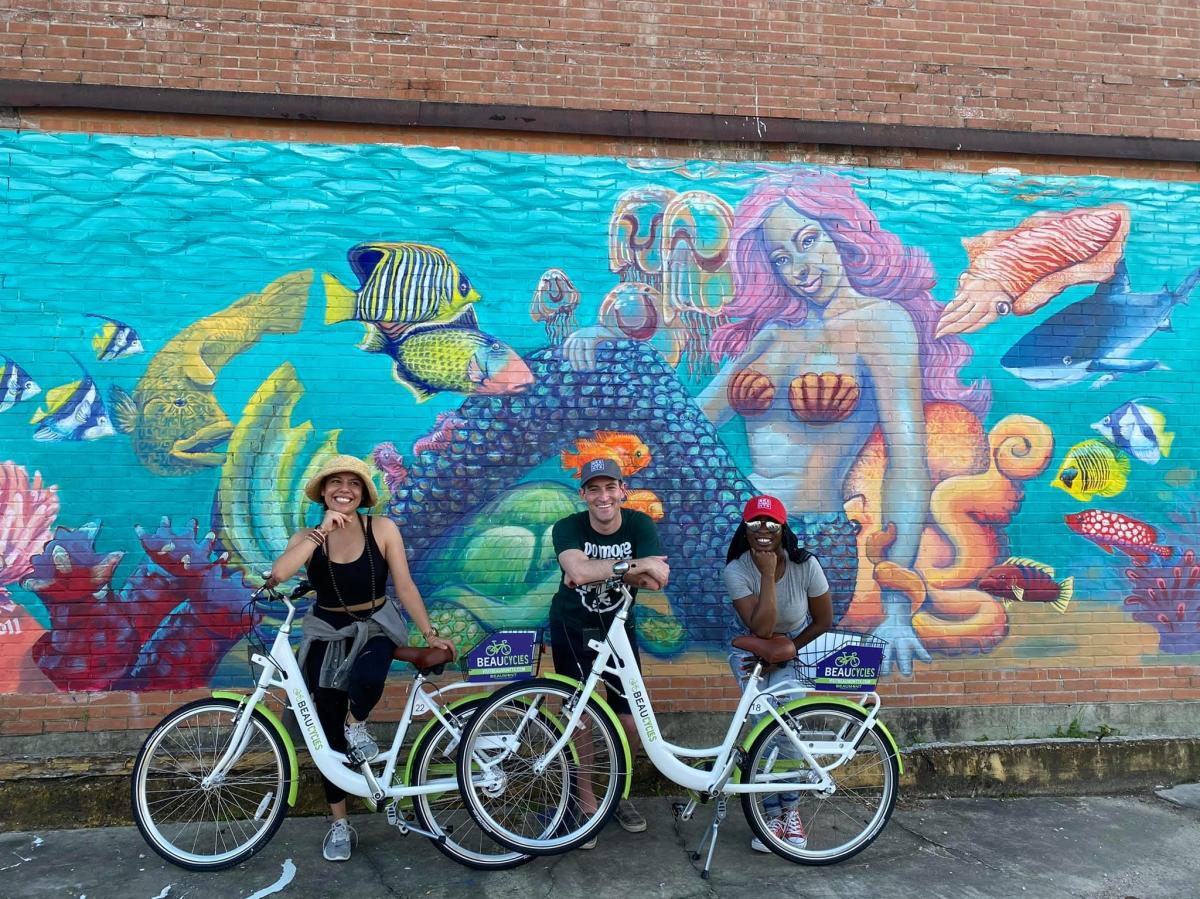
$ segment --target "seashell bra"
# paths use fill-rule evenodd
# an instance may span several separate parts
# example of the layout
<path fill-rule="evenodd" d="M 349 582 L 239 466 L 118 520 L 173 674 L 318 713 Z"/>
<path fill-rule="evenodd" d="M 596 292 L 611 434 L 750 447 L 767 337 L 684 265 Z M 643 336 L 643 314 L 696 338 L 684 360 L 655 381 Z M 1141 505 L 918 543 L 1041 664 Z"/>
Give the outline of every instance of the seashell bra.
<path fill-rule="evenodd" d="M 792 412 L 796 419 L 811 424 L 828 424 L 842 421 L 849 417 L 856 407 L 860 396 L 860 387 L 852 375 L 832 372 L 813 373 L 808 372 L 794 378 L 789 386 L 788 397 Z M 775 387 L 770 378 L 751 367 L 738 372 L 731 378 L 727 388 L 727 396 L 730 407 L 740 414 L 750 417 L 761 415 L 769 409 L 775 398 Z"/>

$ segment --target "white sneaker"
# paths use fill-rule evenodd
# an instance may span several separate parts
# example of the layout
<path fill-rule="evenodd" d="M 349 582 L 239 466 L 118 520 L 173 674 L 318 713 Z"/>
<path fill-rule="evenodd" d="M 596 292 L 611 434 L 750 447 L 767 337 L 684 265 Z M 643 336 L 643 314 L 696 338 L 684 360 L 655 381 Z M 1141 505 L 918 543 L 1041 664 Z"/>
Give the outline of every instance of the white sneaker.
<path fill-rule="evenodd" d="M 347 819 L 343 818 L 334 821 L 324 839 L 323 844 L 323 857 L 328 861 L 337 862 L 350 860 L 353 843 L 357 840 L 356 831 L 349 824 Z"/>
<path fill-rule="evenodd" d="M 371 761 L 379 755 L 379 748 L 367 728 L 366 722 L 357 722 L 346 725 L 344 731 L 347 743 L 347 755 L 354 763 L 359 764 Z"/>

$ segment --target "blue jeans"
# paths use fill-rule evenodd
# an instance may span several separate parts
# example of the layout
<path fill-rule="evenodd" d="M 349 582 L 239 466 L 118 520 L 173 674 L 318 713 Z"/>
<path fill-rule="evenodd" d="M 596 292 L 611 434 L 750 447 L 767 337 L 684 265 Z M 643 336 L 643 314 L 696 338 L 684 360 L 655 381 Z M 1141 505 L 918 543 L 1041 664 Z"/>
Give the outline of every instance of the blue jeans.
<path fill-rule="evenodd" d="M 768 815 L 773 817 L 797 806 L 799 801 L 799 793 L 795 792 L 763 793 L 763 806 Z M 759 688 L 763 689 L 774 686 L 784 681 L 795 679 L 796 675 L 790 663 L 782 667 L 773 669 L 765 673 L 759 680 Z M 742 668 L 742 661 L 750 655 L 744 651 L 735 649 L 729 653 L 730 668 L 743 691 L 749 676 Z M 797 760 L 801 758 L 790 740 L 783 740 L 779 748 L 779 758 L 787 760 Z M 756 725 L 766 714 L 750 715 L 751 724 Z M 794 636 L 801 631 L 798 630 L 788 636 Z M 779 703 L 773 702 L 777 709 Z"/>

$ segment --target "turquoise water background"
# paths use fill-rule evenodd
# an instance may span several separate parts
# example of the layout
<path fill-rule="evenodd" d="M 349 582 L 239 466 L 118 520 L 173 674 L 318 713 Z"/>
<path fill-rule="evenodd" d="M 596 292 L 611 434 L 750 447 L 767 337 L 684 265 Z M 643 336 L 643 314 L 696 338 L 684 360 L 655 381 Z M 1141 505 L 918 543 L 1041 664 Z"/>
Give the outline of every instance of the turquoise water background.
<path fill-rule="evenodd" d="M 363 146 L 2 132 L 4 226 L 0 240 L 0 352 L 15 358 L 45 390 L 79 378 L 76 356 L 106 392 L 115 384 L 132 391 L 154 352 L 188 325 L 292 270 L 314 268 L 354 287 L 345 252 L 360 240 L 383 239 L 435 243 L 454 259 L 484 297 L 477 307 L 481 326 L 524 354 L 547 344 L 544 330 L 529 319 L 530 299 L 543 270 L 563 267 L 581 291 L 580 324 L 592 323 L 601 299 L 617 281 L 608 264 L 608 223 L 618 197 L 631 188 L 651 185 L 712 192 L 735 205 L 756 180 L 780 166 L 706 161 L 634 160 L 375 145 Z M 1035 391 L 999 367 L 1001 355 L 1033 325 L 1094 288 L 1072 287 L 1033 316 L 1008 318 L 966 338 L 975 355 L 964 376 L 990 381 L 994 397 L 986 426 L 1011 413 L 1030 414 L 1049 424 L 1055 435 L 1055 458 L 1045 473 L 1027 486 L 1025 503 L 1008 530 L 1013 555 L 1034 557 L 1076 574 L 1078 596 L 1120 601 L 1124 560 L 1108 557 L 1061 526 L 1062 516 L 1085 507 L 1049 484 L 1069 446 L 1096 436 L 1089 426 L 1121 403 L 1137 396 L 1157 396 L 1177 439 L 1171 457 L 1153 468 L 1134 460 L 1127 491 L 1102 504 L 1160 527 L 1170 526 L 1166 513 L 1192 507 L 1198 441 L 1193 416 L 1200 358 L 1194 333 L 1197 309 L 1181 305 L 1173 316 L 1174 330 L 1152 336 L 1137 356 L 1162 359 L 1171 369 L 1131 375 L 1096 390 L 1085 385 Z M 847 171 L 883 226 L 929 254 L 937 273 L 936 299 L 947 301 L 968 261 L 961 239 L 995 228 L 1011 228 L 1035 212 L 1124 202 L 1133 214 L 1125 255 L 1135 291 L 1174 287 L 1200 263 L 1200 184 L 1095 177 L 1075 178 L 857 168 Z M 311 420 L 319 433 L 341 427 L 340 449 L 361 456 L 385 439 L 405 450 L 462 398 L 444 393 L 421 405 L 390 377 L 389 361 L 355 349 L 362 330 L 350 323 L 326 327 L 318 278 L 301 334 L 267 336 L 219 372 L 215 395 L 234 421 L 251 394 L 280 361 L 291 360 L 306 390 L 292 423 Z M 160 478 L 140 466 L 126 436 L 59 444 L 34 442 L 29 418 L 45 394 L 0 415 L 0 459 L 11 459 L 59 487 L 62 526 L 103 521 L 99 549 L 129 552 L 114 581 L 121 583 L 142 554 L 132 527 L 197 519 L 206 531 L 219 469 L 201 469 L 186 477 Z M 97 363 L 89 340 L 100 324 L 88 311 L 120 319 L 135 326 L 147 351 L 115 362 Z M 16 589 L 13 594 L 46 621 L 36 597 Z M 530 476 L 566 477 L 549 464 Z"/>

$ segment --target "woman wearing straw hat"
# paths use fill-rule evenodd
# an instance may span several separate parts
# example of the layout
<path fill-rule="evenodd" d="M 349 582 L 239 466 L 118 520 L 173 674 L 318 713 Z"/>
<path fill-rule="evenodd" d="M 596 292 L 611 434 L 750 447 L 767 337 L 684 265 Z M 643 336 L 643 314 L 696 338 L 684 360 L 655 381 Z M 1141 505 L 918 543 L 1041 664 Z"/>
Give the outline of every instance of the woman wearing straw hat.
<path fill-rule="evenodd" d="M 299 658 L 331 749 L 346 752 L 353 760 L 370 761 L 379 750 L 366 727 L 366 719 L 381 697 L 395 647 L 406 644 L 408 628 L 397 606 L 385 594 L 389 574 L 401 604 L 431 647 L 454 649 L 431 625 L 422 598 L 409 573 L 403 540 L 397 525 L 388 518 L 360 514 L 358 509 L 375 507 L 379 499 L 366 463 L 350 455 L 338 455 L 327 461 L 305 486 L 305 496 L 325 507 L 324 519 L 316 528 L 304 529 L 292 536 L 283 554 L 272 565 L 269 583 L 280 583 L 290 579 L 304 566 L 317 598 L 304 619 Z M 333 822 L 323 844 L 323 855 L 329 861 L 346 861 L 350 856 L 354 832 L 347 820 L 346 793 L 323 778 Z"/>

